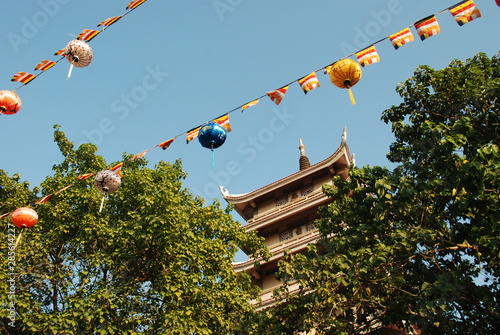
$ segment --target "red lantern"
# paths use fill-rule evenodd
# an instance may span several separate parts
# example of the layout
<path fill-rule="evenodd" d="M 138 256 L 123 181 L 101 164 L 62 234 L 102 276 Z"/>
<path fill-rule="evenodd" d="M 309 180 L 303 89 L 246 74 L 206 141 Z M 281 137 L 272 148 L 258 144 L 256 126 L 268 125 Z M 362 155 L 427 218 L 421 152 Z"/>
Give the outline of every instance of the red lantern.
<path fill-rule="evenodd" d="M 38 215 L 36 211 L 31 208 L 27 207 L 22 207 L 17 209 L 13 212 L 11 216 L 13 224 L 17 227 L 20 228 L 30 228 L 34 226 L 37 222 L 38 220 Z"/>
<path fill-rule="evenodd" d="M 6 114 L 11 115 L 17 113 L 20 109 L 22 104 L 20 99 L 18 95 L 12 91 L 7 90 L 4 90 L 0 91 L 0 114 Z"/>

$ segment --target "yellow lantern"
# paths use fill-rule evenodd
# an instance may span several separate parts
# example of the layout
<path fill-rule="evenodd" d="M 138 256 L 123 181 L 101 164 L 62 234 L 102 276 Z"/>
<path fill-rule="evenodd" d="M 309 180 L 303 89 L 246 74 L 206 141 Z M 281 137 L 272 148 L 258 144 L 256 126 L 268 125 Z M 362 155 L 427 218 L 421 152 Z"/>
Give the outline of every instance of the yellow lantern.
<path fill-rule="evenodd" d="M 338 61 L 332 65 L 326 68 L 326 71 L 329 75 L 331 82 L 336 86 L 340 88 L 345 88 L 348 90 L 350 98 L 352 104 L 356 103 L 352 94 L 351 87 L 355 85 L 361 78 L 362 74 L 361 68 L 357 62 L 351 59 L 346 58 Z"/>

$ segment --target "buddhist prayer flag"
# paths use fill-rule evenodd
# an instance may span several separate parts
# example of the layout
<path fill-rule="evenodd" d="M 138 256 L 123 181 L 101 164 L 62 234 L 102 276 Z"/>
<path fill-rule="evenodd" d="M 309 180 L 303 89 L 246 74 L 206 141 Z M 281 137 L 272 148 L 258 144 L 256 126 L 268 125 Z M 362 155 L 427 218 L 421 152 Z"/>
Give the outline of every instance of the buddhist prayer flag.
<path fill-rule="evenodd" d="M 414 41 L 414 37 L 409 28 L 406 28 L 396 33 L 389 36 L 389 38 L 392 44 L 396 50 L 403 45 L 409 42 Z"/>
<path fill-rule="evenodd" d="M 52 194 L 48 195 L 47 195 L 39 199 L 35 202 L 35 204 L 39 204 L 43 203 L 43 204 L 47 203 L 49 199 L 52 195 Z"/>
<path fill-rule="evenodd" d="M 49 69 L 57 63 L 52 61 L 46 60 L 42 60 L 35 68 L 35 70 L 45 71 Z"/>
<path fill-rule="evenodd" d="M 87 41 L 87 42 L 91 40 L 95 37 L 100 33 L 100 31 L 88 29 L 84 29 L 77 37 L 78 40 Z"/>
<path fill-rule="evenodd" d="M 229 120 L 229 116 L 230 115 L 226 114 L 224 115 L 213 120 L 213 121 L 221 126 L 228 132 L 230 132 L 232 129 Z"/>
<path fill-rule="evenodd" d="M 311 90 L 316 89 L 314 88 L 320 87 L 320 84 L 314 71 L 312 73 L 298 80 L 298 82 L 300 85 L 305 94 L 306 94 Z"/>
<path fill-rule="evenodd" d="M 89 178 L 95 174 L 93 173 L 85 173 L 87 174 L 83 174 L 77 177 L 78 180 L 84 180 Z"/>
<path fill-rule="evenodd" d="M 378 54 L 374 45 L 371 46 L 360 51 L 356 53 L 355 54 L 361 66 L 365 67 L 364 66 L 372 64 L 380 61 L 380 58 Z"/>
<path fill-rule="evenodd" d="M 62 192 L 73 186 L 73 184 L 66 186 L 55 192 L 54 194 L 57 194 Z"/>
<path fill-rule="evenodd" d="M 106 27 L 111 25 L 118 21 L 122 16 L 116 16 L 107 19 L 99 23 L 97 26 L 106 26 Z"/>
<path fill-rule="evenodd" d="M 109 169 L 112 171 L 116 171 L 122 168 L 123 164 L 123 162 L 121 162 L 119 163 Z"/>
<path fill-rule="evenodd" d="M 174 138 L 172 138 L 170 139 L 159 144 L 158 143 L 158 147 L 163 148 L 161 149 L 166 150 L 171 144 L 174 140 Z"/>
<path fill-rule="evenodd" d="M 259 103 L 259 99 L 255 99 L 257 100 L 254 100 L 242 106 L 241 109 L 242 112 L 246 109 L 253 106 L 257 105 Z"/>
<path fill-rule="evenodd" d="M 127 10 L 130 9 L 134 9 L 136 8 L 145 2 L 147 0 L 136 0 L 132 1 L 128 4 L 126 8 Z"/>
<path fill-rule="evenodd" d="M 31 81 L 36 78 L 36 76 L 32 74 L 25 72 L 18 72 L 12 77 L 11 81 L 18 82 L 20 82 L 24 84 L 28 84 Z"/>
<path fill-rule="evenodd" d="M 194 139 L 198 137 L 198 133 L 201 127 L 202 126 L 199 126 L 190 130 L 186 133 L 186 143 L 188 143 Z"/>
<path fill-rule="evenodd" d="M 54 55 L 63 56 L 64 56 L 65 52 L 65 48 L 61 49 L 55 52 Z"/>
<path fill-rule="evenodd" d="M 440 33 L 440 28 L 437 19 L 435 15 L 433 15 L 426 18 L 420 20 L 415 23 L 414 25 L 415 29 L 416 27 L 417 33 L 420 37 L 422 41 L 426 39 L 431 36 L 436 35 Z"/>
<path fill-rule="evenodd" d="M 461 2 L 458 4 L 449 8 L 450 12 L 456 21 L 460 26 L 473 20 L 474 19 L 481 17 L 481 13 L 472 0 L 467 0 Z"/>
<path fill-rule="evenodd" d="M 278 106 L 284 97 L 287 91 L 289 86 L 286 86 L 279 89 L 266 93 L 269 98 Z"/>
<path fill-rule="evenodd" d="M 140 158 L 143 158 L 149 150 L 150 149 L 146 150 L 145 150 L 135 155 L 130 159 L 133 160 Z"/>

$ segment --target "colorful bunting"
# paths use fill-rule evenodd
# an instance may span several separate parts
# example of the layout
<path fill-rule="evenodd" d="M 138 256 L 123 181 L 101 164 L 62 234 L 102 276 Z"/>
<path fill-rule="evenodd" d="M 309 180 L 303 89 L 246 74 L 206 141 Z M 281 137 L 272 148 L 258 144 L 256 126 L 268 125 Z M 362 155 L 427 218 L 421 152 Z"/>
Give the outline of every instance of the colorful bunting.
<path fill-rule="evenodd" d="M 456 21 L 460 26 L 482 16 L 481 13 L 472 0 L 464 0 L 448 9 Z M 416 22 L 414 26 L 421 40 L 440 33 L 440 28 L 435 14 L 427 17 Z M 385 38 L 354 54 L 363 67 L 381 60 L 376 50 L 375 45 L 385 39 Z M 85 41 L 89 41 L 95 37 L 107 27 L 113 24 L 124 16 L 115 16 L 102 21 L 97 25 L 105 27 L 101 31 L 86 29 L 79 34 L 77 39 Z M 388 37 L 395 49 L 399 48 L 403 45 L 414 40 L 414 38 L 409 28 L 406 28 Z M 311 90 L 320 86 L 315 71 L 297 81 L 306 95 Z M 280 104 L 291 83 L 281 88 L 268 92 L 264 96 L 268 96 L 276 105 Z M 13 76 L 11 80 L 27 84 L 38 76 L 25 72 L 18 72 Z M 229 112 L 212 121 L 220 125 L 228 132 L 232 130 L 229 121 Z M 188 143 L 197 137 L 202 126 L 198 126 L 186 132 L 186 143 Z M 43 60 L 36 66 L 35 70 L 45 71 L 54 66 L 57 62 Z M 156 145 L 165 150 L 182 134 Z M 131 2 L 127 6 L 129 12 L 142 4 L 147 0 L 136 0 Z M 240 107 L 242 111 L 259 103 L 261 97 Z M 44 196 L 35 202 L 35 204 L 46 203 L 53 194 L 49 194 Z M 85 173 L 75 178 L 78 180 L 85 180 L 96 174 L 94 173 Z M 135 155 L 130 159 L 132 160 L 144 157 L 150 149 L 147 149 Z M 109 169 L 119 174 L 123 165 L 123 161 Z M 65 49 L 60 49 L 54 55 L 65 56 Z M 54 193 L 55 194 L 62 192 L 74 185 L 72 184 L 61 189 Z M 332 67 L 335 63 L 324 68 L 326 75 Z M 0 215 L 0 219 L 7 216 L 11 213 L 5 213 Z"/>
<path fill-rule="evenodd" d="M 56 64 L 56 62 L 47 60 L 42 60 L 35 68 L 35 70 L 45 71 L 49 69 Z"/>
<path fill-rule="evenodd" d="M 257 105 L 259 103 L 259 99 L 255 99 L 257 100 L 254 100 L 246 104 L 241 107 L 241 112 L 242 112 L 246 109 L 253 106 Z"/>
<path fill-rule="evenodd" d="M 78 40 L 80 40 L 88 42 L 90 41 L 100 33 L 100 31 L 88 29 L 84 29 L 77 37 Z"/>
<path fill-rule="evenodd" d="M 267 96 L 277 105 L 279 105 L 284 97 L 289 87 L 290 86 L 286 86 L 279 89 L 266 93 Z"/>
<path fill-rule="evenodd" d="M 36 77 L 35 75 L 25 72 L 18 72 L 12 77 L 11 81 L 20 82 L 26 85 Z"/>
<path fill-rule="evenodd" d="M 409 42 L 414 41 L 414 37 L 409 28 L 406 28 L 396 33 L 389 36 L 389 38 L 392 44 L 396 50 L 405 44 Z"/>
<path fill-rule="evenodd" d="M 458 24 L 461 26 L 477 18 L 481 17 L 481 13 L 472 0 L 467 0 L 449 8 L 450 12 Z"/>
<path fill-rule="evenodd" d="M 420 37 L 422 41 L 426 39 L 431 36 L 436 35 L 440 33 L 440 27 L 438 23 L 437 19 L 435 15 L 432 15 L 428 17 L 420 20 L 415 23 L 414 25 L 415 29 L 416 27 L 417 33 Z"/>
<path fill-rule="evenodd" d="M 161 149 L 165 150 L 172 144 L 175 139 L 173 138 L 170 139 L 159 144 L 158 143 L 158 147 L 163 148 Z"/>
<path fill-rule="evenodd" d="M 145 2 L 147 0 L 133 0 L 135 1 L 131 1 L 127 6 L 126 9 L 129 10 L 129 9 L 131 10 L 136 8 Z"/>
<path fill-rule="evenodd" d="M 380 58 L 378 54 L 374 45 L 371 46 L 360 51 L 355 53 L 355 55 L 357 58 L 360 65 L 364 67 L 371 64 L 376 63 L 380 61 Z"/>
<path fill-rule="evenodd" d="M 224 115 L 213 120 L 213 121 L 221 126 L 228 132 L 232 131 L 232 129 L 229 120 L 229 114 L 226 114 Z"/>
<path fill-rule="evenodd" d="M 314 71 L 312 73 L 298 80 L 298 82 L 305 94 L 306 94 L 310 91 L 318 87 L 320 87 L 320 84 Z"/>
<path fill-rule="evenodd" d="M 101 22 L 96 26 L 99 26 L 108 27 L 117 22 L 123 16 L 116 16 L 107 19 Z"/>
<path fill-rule="evenodd" d="M 186 143 L 188 143 L 194 139 L 198 137 L 198 133 L 201 127 L 202 126 L 199 126 L 190 130 L 186 133 Z"/>

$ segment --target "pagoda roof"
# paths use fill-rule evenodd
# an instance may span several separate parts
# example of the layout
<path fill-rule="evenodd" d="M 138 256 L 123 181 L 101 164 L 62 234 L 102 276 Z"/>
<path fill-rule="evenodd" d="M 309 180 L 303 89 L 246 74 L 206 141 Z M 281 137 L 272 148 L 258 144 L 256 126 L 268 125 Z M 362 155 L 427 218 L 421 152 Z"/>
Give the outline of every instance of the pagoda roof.
<path fill-rule="evenodd" d="M 259 198 L 269 194 L 304 178 L 311 177 L 328 169 L 333 174 L 342 175 L 346 180 L 348 176 L 348 167 L 353 163 L 353 159 L 350 154 L 348 146 L 346 142 L 344 140 L 338 148 L 332 155 L 321 161 L 262 187 L 250 192 L 241 194 L 232 194 L 222 186 L 219 187 L 223 197 L 226 201 L 234 205 L 235 210 L 244 218 L 246 219 L 243 210 L 248 204 Z"/>

